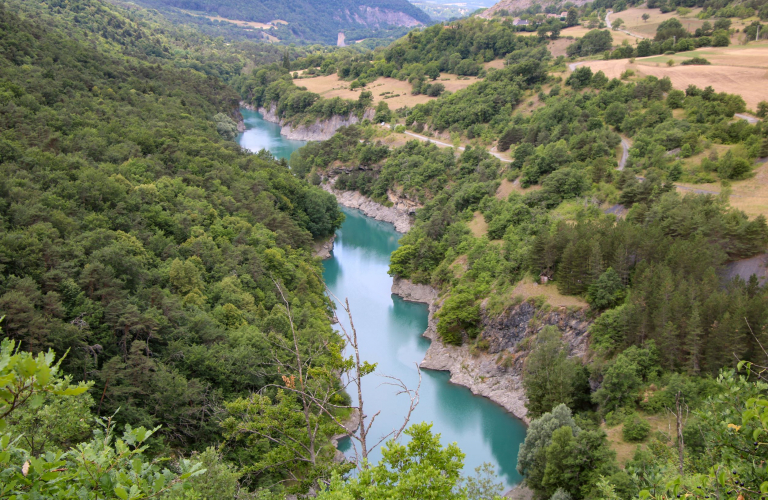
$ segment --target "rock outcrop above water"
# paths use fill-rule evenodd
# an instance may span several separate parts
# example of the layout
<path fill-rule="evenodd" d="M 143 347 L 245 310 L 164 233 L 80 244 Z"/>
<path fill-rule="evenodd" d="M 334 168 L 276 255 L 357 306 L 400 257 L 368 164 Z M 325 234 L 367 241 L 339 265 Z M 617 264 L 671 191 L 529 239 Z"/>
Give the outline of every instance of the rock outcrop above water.
<path fill-rule="evenodd" d="M 481 335 L 488 343 L 488 349 L 483 352 L 471 352 L 469 345 L 456 346 L 444 344 L 438 336 L 435 314 L 440 307 L 437 291 L 425 285 L 414 284 L 407 280 L 394 278 L 391 292 L 407 300 L 429 304 L 428 328 L 423 335 L 431 340 L 431 344 L 420 366 L 425 369 L 447 371 L 451 373 L 450 382 L 469 388 L 474 394 L 486 397 L 503 407 L 518 418 L 528 423 L 525 392 L 522 383 L 523 366 L 527 352 L 521 348 L 521 341 L 548 325 L 556 325 L 563 333 L 563 338 L 569 345 L 571 356 L 582 356 L 586 353 L 589 323 L 583 311 L 569 311 L 564 308 L 555 309 L 539 308 L 527 301 L 510 307 L 500 315 L 491 317 L 483 311 L 483 330 Z"/>
<path fill-rule="evenodd" d="M 391 223 L 395 226 L 396 231 L 403 233 L 408 232 L 412 226 L 412 219 L 411 215 L 416 208 L 408 208 L 405 203 L 397 204 L 391 207 L 388 207 L 374 201 L 356 191 L 341 191 L 333 188 L 333 183 L 327 183 L 320 186 L 325 190 L 335 196 L 340 205 L 347 207 L 361 210 L 365 215 L 378 220 Z"/>
<path fill-rule="evenodd" d="M 288 139 L 310 141 L 321 141 L 326 140 L 333 136 L 339 128 L 358 123 L 362 120 L 355 114 L 351 112 L 348 116 L 334 115 L 332 118 L 324 120 L 316 120 L 314 123 L 294 125 L 281 118 L 277 114 L 277 107 L 274 103 L 268 108 L 262 107 L 258 109 L 265 121 L 281 124 L 281 135 Z M 374 115 L 374 110 L 368 108 L 363 115 L 363 119 L 373 119 Z"/>
<path fill-rule="evenodd" d="M 345 432 L 337 434 L 331 437 L 331 443 L 336 449 L 334 460 L 339 463 L 345 460 L 345 456 L 338 448 L 338 441 L 355 433 L 360 428 L 360 413 L 357 409 L 353 409 L 348 418 L 342 422 Z"/>
<path fill-rule="evenodd" d="M 335 234 L 328 239 L 323 241 L 315 242 L 313 246 L 313 255 L 322 259 L 323 260 L 330 259 L 336 235 Z"/>
<path fill-rule="evenodd" d="M 572 311 L 564 307 L 557 308 L 546 306 L 538 309 L 531 301 L 524 301 L 517 305 L 511 306 L 501 314 L 490 318 L 483 310 L 483 328 L 482 335 L 489 345 L 487 352 L 491 354 L 496 354 L 517 349 L 519 343 L 525 338 L 533 335 L 546 326 L 556 326 L 562 334 L 562 339 L 569 345 L 569 355 L 582 357 L 586 354 L 588 343 L 587 331 L 592 322 L 587 319 L 584 309 Z"/>
<path fill-rule="evenodd" d="M 259 112 L 258 111 L 255 106 L 252 105 L 245 102 L 246 101 L 241 101 L 239 106 L 250 111 L 257 112 Z"/>

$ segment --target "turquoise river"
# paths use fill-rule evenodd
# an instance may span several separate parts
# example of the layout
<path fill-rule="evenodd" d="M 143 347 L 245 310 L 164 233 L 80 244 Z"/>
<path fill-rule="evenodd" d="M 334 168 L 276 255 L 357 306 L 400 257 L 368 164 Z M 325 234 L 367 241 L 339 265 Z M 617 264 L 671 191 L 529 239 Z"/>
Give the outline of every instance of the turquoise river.
<path fill-rule="evenodd" d="M 419 380 L 417 365 L 423 358 L 430 341 L 422 336 L 427 326 L 427 305 L 407 302 L 391 294 L 392 279 L 387 273 L 390 253 L 397 248 L 400 236 L 390 224 L 370 219 L 357 210 L 343 208 L 347 218 L 337 233 L 332 258 L 324 262 L 324 277 L 331 291 L 341 299 L 348 298 L 359 337 L 361 358 L 378 365 L 376 372 L 365 379 L 363 383 L 366 413 L 369 417 L 380 411 L 368 441 L 399 427 L 408 406 L 408 397 L 396 395 L 396 391 L 382 375 L 397 376 L 410 388 L 416 388 Z M 517 452 L 525 434 L 525 427 L 520 421 L 489 400 L 472 394 L 468 389 L 449 383 L 449 373 L 424 370 L 421 374 L 420 402 L 412 417 L 411 422 L 429 421 L 433 423 L 433 431 L 440 434 L 443 445 L 455 441 L 465 454 L 465 473 L 472 474 L 475 467 L 487 462 L 493 465 L 500 480 L 507 486 L 512 486 L 521 480 L 516 470 Z M 240 138 L 242 147 L 253 150 L 261 149 L 265 143 L 276 157 L 287 157 L 285 151 L 296 146 L 294 141 L 287 145 L 279 135 L 279 129 L 271 128 L 256 114 L 243 111 L 248 129 Z M 351 455 L 350 443 L 342 441 L 339 448 Z M 370 458 L 375 463 L 381 455 L 378 449 Z"/>

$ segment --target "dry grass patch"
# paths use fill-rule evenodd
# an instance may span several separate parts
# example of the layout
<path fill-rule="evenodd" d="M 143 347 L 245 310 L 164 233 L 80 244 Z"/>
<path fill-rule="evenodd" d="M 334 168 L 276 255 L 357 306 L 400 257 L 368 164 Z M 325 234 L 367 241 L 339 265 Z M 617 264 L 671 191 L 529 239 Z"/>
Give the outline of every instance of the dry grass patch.
<path fill-rule="evenodd" d="M 627 462 L 633 458 L 636 449 L 639 445 L 642 449 L 648 448 L 646 443 L 629 443 L 624 441 L 622 437 L 623 423 L 609 428 L 604 422 L 600 427 L 606 432 L 610 447 L 616 452 L 618 461 L 621 466 L 625 466 Z M 658 415 L 641 415 L 651 426 L 651 433 L 648 440 L 653 439 L 653 434 L 658 431 L 664 432 L 669 435 L 674 435 L 675 423 L 675 418 L 668 414 L 662 414 Z"/>
<path fill-rule="evenodd" d="M 737 181 L 732 181 L 730 189 L 731 190 L 730 205 L 735 208 L 743 211 L 751 218 L 761 215 L 768 216 L 768 162 L 755 167 L 753 177 L 748 179 Z M 720 182 L 705 184 L 694 184 L 678 183 L 678 191 L 682 194 L 689 193 L 693 190 L 697 190 L 710 191 L 714 193 L 718 193 L 722 192 L 722 186 Z"/>
<path fill-rule="evenodd" d="M 658 64 L 666 64 L 668 60 L 673 60 L 676 65 L 695 56 L 705 58 L 714 66 L 724 66 L 763 69 L 768 70 L 768 42 L 760 42 L 747 45 L 723 47 L 704 47 L 693 51 L 678 53 L 667 56 L 654 56 L 635 60 L 640 66 L 654 66 Z"/>
<path fill-rule="evenodd" d="M 535 283 L 530 277 L 526 277 L 518 283 L 512 291 L 510 295 L 512 297 L 520 296 L 524 299 L 530 299 L 536 297 L 545 297 L 549 305 L 556 307 L 572 307 L 587 308 L 588 304 L 583 300 L 578 297 L 572 296 L 567 296 L 560 294 L 555 284 L 551 283 L 544 285 Z"/>
<path fill-rule="evenodd" d="M 512 192 L 523 194 L 541 189 L 541 185 L 533 185 L 526 188 L 522 187 L 518 178 L 513 182 L 503 178 L 495 196 L 498 200 L 505 200 Z"/>
<path fill-rule="evenodd" d="M 370 91 L 373 95 L 374 105 L 381 101 L 387 102 L 390 109 L 394 110 L 405 106 L 412 107 L 416 105 L 425 103 L 436 98 L 420 95 L 411 95 L 412 86 L 406 81 L 402 81 L 392 78 L 380 78 L 370 83 L 365 88 L 349 90 L 350 83 L 339 78 L 337 74 L 305 78 L 295 81 L 296 85 L 305 87 L 310 91 L 318 94 L 325 98 L 339 97 L 354 100 L 358 99 L 361 91 Z M 475 77 L 460 77 L 456 75 L 442 74 L 435 82 L 444 84 L 447 91 L 453 92 L 465 88 L 480 80 Z"/>
<path fill-rule="evenodd" d="M 608 78 L 619 78 L 622 73 L 628 69 L 634 70 L 638 76 L 655 76 L 659 78 L 669 77 L 674 87 L 683 91 L 690 85 L 695 85 L 700 88 L 711 86 L 717 91 L 741 95 L 749 108 L 756 109 L 758 102 L 766 99 L 766 88 L 768 88 L 768 41 L 739 47 L 705 48 L 669 56 L 657 56 L 636 59 L 634 65 L 627 60 L 589 61 L 583 62 L 595 72 L 602 70 Z M 713 65 L 701 66 L 667 66 L 666 61 L 670 59 L 680 62 L 693 57 L 703 57 L 709 60 Z"/>
<path fill-rule="evenodd" d="M 620 31 L 609 30 L 607 28 L 602 31 L 610 31 L 613 41 L 613 46 L 616 47 L 622 44 L 625 40 L 632 45 L 636 44 L 639 38 Z M 580 38 L 582 37 L 592 30 L 582 26 L 575 26 L 561 30 L 561 37 L 569 37 Z M 566 47 L 575 40 L 567 40 Z M 564 51 L 562 55 L 566 55 Z M 615 14 L 612 19 L 616 17 Z"/>
<path fill-rule="evenodd" d="M 524 115 L 526 114 L 531 115 L 537 109 L 542 107 L 546 104 L 540 100 L 537 93 L 535 93 L 532 91 L 526 91 L 522 98 L 520 102 L 515 109 L 515 111 Z"/>
<path fill-rule="evenodd" d="M 404 146 L 408 142 L 415 139 L 404 134 L 391 132 L 392 133 L 383 138 L 382 142 L 391 148 L 395 148 Z"/>
<path fill-rule="evenodd" d="M 500 69 L 504 67 L 504 64 L 505 60 L 503 59 L 498 59 L 491 61 L 484 64 L 484 68 L 487 70 L 492 68 L 496 69 Z"/>
<path fill-rule="evenodd" d="M 564 38 L 559 38 L 556 40 L 548 42 L 548 49 L 554 58 L 561 56 L 567 57 L 567 47 L 575 41 Z"/>
<path fill-rule="evenodd" d="M 675 11 L 663 14 L 659 9 L 635 8 L 631 8 L 620 12 L 611 14 L 610 20 L 620 19 L 623 20 L 622 28 L 630 32 L 649 38 L 653 38 L 659 25 L 663 22 L 672 18 L 677 18 L 681 23 L 685 29 L 692 33 L 697 29 L 701 27 L 704 21 L 700 20 L 695 17 L 697 13 L 701 12 L 701 8 L 692 9 L 692 12 L 685 17 L 679 16 Z M 651 17 L 646 22 L 642 18 L 642 14 L 647 14 Z"/>
<path fill-rule="evenodd" d="M 488 230 L 488 225 L 484 218 L 483 214 L 477 210 L 474 214 L 473 219 L 467 224 L 472 233 L 474 237 L 479 238 L 487 234 Z"/>

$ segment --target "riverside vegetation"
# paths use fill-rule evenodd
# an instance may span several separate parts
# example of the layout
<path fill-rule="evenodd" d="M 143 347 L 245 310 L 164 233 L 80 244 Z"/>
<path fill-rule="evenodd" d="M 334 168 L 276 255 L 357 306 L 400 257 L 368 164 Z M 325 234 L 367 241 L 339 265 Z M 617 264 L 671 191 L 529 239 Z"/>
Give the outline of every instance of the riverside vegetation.
<path fill-rule="evenodd" d="M 485 74 L 484 81 L 411 110 L 391 111 L 380 105 L 375 119 L 430 133 L 449 130 L 476 142 L 461 153 L 414 141 L 391 149 L 376 140 L 383 132 L 369 124 L 343 129 L 329 141 L 310 144 L 291 157 L 291 169 L 266 152 L 247 154 L 234 144 L 238 101 L 276 105 L 282 117 L 298 120 L 363 111 L 370 101 L 327 101 L 294 85 L 290 71 L 315 64 L 267 49 L 254 56 L 268 65 L 240 74 L 249 60 L 242 45 L 230 48 L 152 16 L 95 0 L 0 2 L 0 242 L 0 310 L 4 339 L 0 353 L 0 498 L 276 498 L 313 491 L 321 498 L 492 498 L 499 493 L 487 468 L 472 478 L 461 478 L 462 454 L 455 445 L 444 446 L 425 423 L 409 427 L 409 443 L 388 442 L 380 464 L 361 463 L 357 476 L 348 477 L 352 464 L 334 462 L 331 440 L 352 408 L 337 375 L 350 370 L 360 377 L 375 368 L 341 356 L 346 340 L 331 328 L 333 305 L 326 295 L 311 243 L 331 236 L 344 219 L 333 197 L 315 186 L 331 175 L 337 186 L 385 202 L 390 192 L 419 203 L 415 224 L 391 259 L 390 274 L 436 287 L 442 294 L 437 328 L 443 342 L 484 350 L 481 317 L 502 314 L 519 300 L 511 291 L 524 276 L 552 279 L 562 294 L 582 296 L 591 306 L 590 353 L 585 359 L 572 358 L 556 327 L 542 328 L 521 347 L 527 356 L 523 377 L 531 423 L 517 466 L 537 498 L 755 498 L 768 492 L 766 366 L 768 293 L 756 278 L 722 280 L 726 264 L 764 252 L 768 237 L 765 217 L 750 219 L 728 205 L 728 196 L 677 195 L 672 182 L 687 176 L 749 177 L 755 158 L 768 155 L 765 124 L 732 120 L 745 107 L 740 97 L 692 87 L 680 92 L 663 79 L 611 80 L 580 67 L 563 82 L 564 58 L 550 58 L 541 39 L 519 37 L 504 23 L 473 20 L 413 33 L 389 48 L 356 60 L 322 56 L 322 71 L 346 71 L 354 81 L 384 74 L 411 80 L 415 92 L 430 91 L 432 70 Z M 619 465 L 602 423 L 623 425 L 625 440 L 646 443 Z M 670 409 L 682 417 L 679 433 L 650 432 L 644 418 Z M 726 154 L 702 157 L 699 169 L 684 169 L 680 157 L 693 156 L 713 142 L 729 146 Z M 615 170 L 621 133 L 633 140 L 626 169 Z M 503 164 L 484 149 L 494 141 L 499 150 L 512 150 L 513 163 Z M 516 181 L 532 189 L 498 197 L 500 184 Z M 627 207 L 625 219 L 604 214 L 600 203 Z M 487 234 L 473 235 L 467 223 L 478 216 L 487 222 Z M 481 62 L 503 56 L 507 64 L 500 70 L 479 69 Z M 532 94 L 541 102 L 532 112 L 519 113 Z"/>

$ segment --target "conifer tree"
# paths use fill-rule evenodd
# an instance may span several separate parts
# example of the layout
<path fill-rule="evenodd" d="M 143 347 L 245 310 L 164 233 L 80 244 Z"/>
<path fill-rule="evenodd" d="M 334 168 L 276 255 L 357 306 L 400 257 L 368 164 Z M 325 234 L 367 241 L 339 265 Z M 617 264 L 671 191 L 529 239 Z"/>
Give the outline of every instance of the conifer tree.
<path fill-rule="evenodd" d="M 595 283 L 605 269 L 599 241 L 593 241 L 591 248 L 591 252 L 589 262 L 589 284 Z"/>
<path fill-rule="evenodd" d="M 678 354 L 679 346 L 678 331 L 675 325 L 672 321 L 667 321 L 660 332 L 659 344 L 663 362 L 665 368 L 670 369 L 674 369 L 679 353 Z"/>
<path fill-rule="evenodd" d="M 691 315 L 688 322 L 685 343 L 685 347 L 688 354 L 688 369 L 692 374 L 697 375 L 700 373 L 700 360 L 702 352 L 703 333 L 698 303 L 694 302 Z"/>

